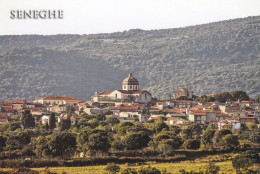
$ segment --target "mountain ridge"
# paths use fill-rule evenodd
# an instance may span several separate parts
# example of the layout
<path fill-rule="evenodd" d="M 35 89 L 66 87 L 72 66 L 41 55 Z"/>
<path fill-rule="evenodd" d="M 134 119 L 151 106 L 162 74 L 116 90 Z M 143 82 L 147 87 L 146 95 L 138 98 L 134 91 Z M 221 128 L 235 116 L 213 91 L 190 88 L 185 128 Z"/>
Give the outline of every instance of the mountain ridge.
<path fill-rule="evenodd" d="M 153 30 L 146 30 L 134 29 L 123 32 L 83 35 L 49 35 L 45 36 L 39 35 L 0 36 L 0 96 L 1 100 L 8 99 L 26 98 L 32 100 L 50 95 L 63 96 L 64 95 L 86 100 L 90 100 L 90 96 L 96 91 L 110 91 L 116 89 L 121 89 L 121 82 L 130 71 L 139 81 L 141 87 L 146 89 L 159 98 L 167 98 L 172 97 L 173 92 L 185 86 L 198 95 L 237 90 L 243 90 L 252 96 L 260 95 L 260 31 L 260 16 L 229 20 L 181 28 Z"/>

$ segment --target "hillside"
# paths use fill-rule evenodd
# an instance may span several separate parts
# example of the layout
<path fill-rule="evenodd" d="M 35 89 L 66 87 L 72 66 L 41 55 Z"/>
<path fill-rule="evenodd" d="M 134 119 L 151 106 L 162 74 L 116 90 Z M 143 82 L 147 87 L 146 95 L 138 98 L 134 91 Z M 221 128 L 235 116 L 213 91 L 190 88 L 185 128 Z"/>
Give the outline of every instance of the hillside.
<path fill-rule="evenodd" d="M 172 93 L 182 87 L 187 87 L 198 95 L 237 90 L 244 90 L 252 97 L 260 95 L 260 16 L 251 17 L 182 28 L 166 29 L 145 31 L 137 29 L 121 32 L 106 34 L 82 35 L 54 35 L 50 36 L 32 35 L 10 36 L 0 36 L 0 100 L 11 99 L 21 99 L 26 98 L 32 100 L 47 96 L 68 96 L 80 99 L 89 100 L 95 91 L 107 91 L 121 88 L 121 82 L 130 71 L 139 81 L 142 89 L 147 89 L 155 96 L 161 98 L 172 97 Z"/>

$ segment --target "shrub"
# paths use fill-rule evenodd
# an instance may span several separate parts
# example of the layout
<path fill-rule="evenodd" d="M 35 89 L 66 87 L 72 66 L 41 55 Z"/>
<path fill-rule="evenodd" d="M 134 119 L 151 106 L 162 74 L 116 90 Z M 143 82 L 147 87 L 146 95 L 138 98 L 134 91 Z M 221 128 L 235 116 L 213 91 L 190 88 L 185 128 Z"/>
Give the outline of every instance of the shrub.
<path fill-rule="evenodd" d="M 173 155 L 174 154 L 174 150 L 172 146 L 168 144 L 162 143 L 158 145 L 157 150 L 160 154 L 164 156 Z"/>
<path fill-rule="evenodd" d="M 237 173 L 240 173 L 241 169 L 243 170 L 247 170 L 248 168 L 249 167 L 253 165 L 254 163 L 254 161 L 252 159 L 248 158 L 245 156 L 242 155 L 238 155 L 232 160 L 232 164 L 235 169 L 236 169 Z"/>
<path fill-rule="evenodd" d="M 220 170 L 220 167 L 215 165 L 214 163 L 209 163 L 209 164 L 205 169 L 205 174 L 218 174 Z"/>
<path fill-rule="evenodd" d="M 119 173 L 122 174 L 138 174 L 136 170 L 137 169 L 131 168 L 127 168 L 125 169 L 121 172 Z"/>
<path fill-rule="evenodd" d="M 189 139 L 187 140 L 183 143 L 183 147 L 186 149 L 199 149 L 200 147 L 200 141 L 198 140 L 193 139 Z"/>
<path fill-rule="evenodd" d="M 225 147 L 229 148 L 233 148 L 238 146 L 239 144 L 238 137 L 236 135 L 229 134 L 225 135 L 222 139 L 222 142 Z"/>
<path fill-rule="evenodd" d="M 149 165 L 150 166 L 144 167 L 143 166 L 138 170 L 138 174 L 161 174 L 161 171 L 158 169 Z"/>
<path fill-rule="evenodd" d="M 116 163 L 108 163 L 108 164 L 105 169 L 107 171 L 111 173 L 115 173 L 120 171 L 120 166 L 115 164 Z"/>
<path fill-rule="evenodd" d="M 181 174 L 203 174 L 203 171 L 197 171 L 199 172 L 193 171 L 187 171 L 184 169 L 180 169 L 179 172 Z"/>

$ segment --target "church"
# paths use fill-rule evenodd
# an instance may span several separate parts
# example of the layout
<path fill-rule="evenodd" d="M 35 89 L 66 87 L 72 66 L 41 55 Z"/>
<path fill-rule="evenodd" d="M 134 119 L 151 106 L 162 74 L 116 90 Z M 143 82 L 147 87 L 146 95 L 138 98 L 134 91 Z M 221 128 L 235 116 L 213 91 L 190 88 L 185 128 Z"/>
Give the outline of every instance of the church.
<path fill-rule="evenodd" d="M 131 73 L 129 73 L 128 77 L 123 80 L 122 83 L 122 88 L 121 90 L 117 90 L 110 92 L 99 92 L 101 93 L 96 92 L 94 96 L 92 96 L 92 101 L 94 102 L 107 101 L 126 102 L 146 103 L 148 103 L 152 101 L 152 95 L 146 90 L 139 90 L 139 81 L 131 75 L 133 74 Z"/>

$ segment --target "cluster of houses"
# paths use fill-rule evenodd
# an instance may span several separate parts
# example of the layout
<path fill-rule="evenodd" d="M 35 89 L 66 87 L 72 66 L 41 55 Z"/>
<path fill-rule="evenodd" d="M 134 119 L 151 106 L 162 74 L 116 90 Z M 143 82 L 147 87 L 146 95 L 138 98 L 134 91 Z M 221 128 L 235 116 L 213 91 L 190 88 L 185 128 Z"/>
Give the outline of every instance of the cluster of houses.
<path fill-rule="evenodd" d="M 55 113 L 57 122 L 59 122 L 63 119 L 71 119 L 71 123 L 74 124 L 81 119 L 80 115 L 84 113 L 91 115 L 103 114 L 107 117 L 117 117 L 122 122 L 132 122 L 136 121 L 145 122 L 151 120 L 156 120 L 161 117 L 165 117 L 165 122 L 170 125 L 187 125 L 193 123 L 207 125 L 211 123 L 215 126 L 216 129 L 230 128 L 234 130 L 240 128 L 242 124 L 253 123 L 258 123 L 260 120 L 260 104 L 249 101 L 239 101 L 224 103 L 211 102 L 209 103 L 199 103 L 198 101 L 182 100 L 176 100 L 172 99 L 166 100 L 158 100 L 151 95 L 147 90 L 139 90 L 139 81 L 130 74 L 122 82 L 122 89 L 106 92 L 97 92 L 91 97 L 91 101 L 84 101 L 69 97 L 45 97 L 31 102 L 24 100 L 9 100 L 0 102 L 0 124 L 8 122 L 12 116 L 21 115 L 25 110 L 30 110 L 36 121 L 41 121 L 42 124 L 49 122 L 50 114 Z M 192 93 L 185 88 L 175 92 L 175 98 L 183 97 L 188 99 L 192 97 Z"/>

